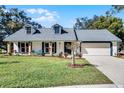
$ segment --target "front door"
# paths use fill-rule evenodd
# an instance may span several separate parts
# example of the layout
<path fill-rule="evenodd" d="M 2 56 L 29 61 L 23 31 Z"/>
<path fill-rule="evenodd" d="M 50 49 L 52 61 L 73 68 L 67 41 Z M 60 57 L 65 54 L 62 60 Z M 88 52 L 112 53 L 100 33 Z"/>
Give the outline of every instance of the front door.
<path fill-rule="evenodd" d="M 70 54 L 71 54 L 71 48 L 70 50 L 71 46 L 71 42 L 64 42 L 64 52 Z M 70 46 L 70 47 L 69 48 L 69 46 Z"/>

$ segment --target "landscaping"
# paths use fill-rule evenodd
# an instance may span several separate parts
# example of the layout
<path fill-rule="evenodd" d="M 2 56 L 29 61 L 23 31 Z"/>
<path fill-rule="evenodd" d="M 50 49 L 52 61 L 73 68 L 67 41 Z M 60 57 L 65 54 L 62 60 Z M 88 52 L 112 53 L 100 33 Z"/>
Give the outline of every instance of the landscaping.
<path fill-rule="evenodd" d="M 76 85 L 95 84 L 108 84 L 113 83 L 107 77 L 95 68 L 96 67 L 90 64 L 84 59 L 76 59 L 76 62 L 79 64 L 83 64 L 85 65 L 81 68 L 77 68 L 69 67 L 68 65 L 70 61 L 71 63 L 71 59 L 67 59 L 56 57 L 47 57 L 29 56 L 2 56 L 1 54 L 0 59 L 0 87 L 3 87 L 8 88 L 8 87 L 12 88 L 21 87 L 21 88 L 26 87 L 31 87 L 35 88 L 46 87 L 64 86 L 71 85 Z"/>
<path fill-rule="evenodd" d="M 124 59 L 124 55 L 120 54 L 122 55 L 119 54 L 115 57 Z"/>

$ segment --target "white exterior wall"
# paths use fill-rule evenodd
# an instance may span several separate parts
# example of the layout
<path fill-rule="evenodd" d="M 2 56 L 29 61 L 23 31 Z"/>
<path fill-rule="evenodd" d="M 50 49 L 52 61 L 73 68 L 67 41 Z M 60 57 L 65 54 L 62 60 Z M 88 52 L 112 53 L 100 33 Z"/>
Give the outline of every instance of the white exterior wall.
<path fill-rule="evenodd" d="M 57 55 L 61 52 L 65 53 L 64 52 L 64 42 L 62 41 L 57 41 L 56 44 L 56 54 L 54 55 Z M 32 50 L 39 51 L 37 50 L 42 50 L 42 42 L 32 42 Z"/>
<path fill-rule="evenodd" d="M 13 44 L 14 54 L 15 56 L 15 51 L 18 52 L 19 52 L 18 43 L 19 42 L 13 42 Z"/>
<path fill-rule="evenodd" d="M 62 41 L 58 41 L 57 44 L 57 48 L 56 46 L 57 50 L 57 53 L 55 54 L 60 54 L 58 53 L 63 52 L 64 54 L 64 42 Z"/>
<path fill-rule="evenodd" d="M 32 50 L 39 51 L 37 50 L 42 50 L 42 42 L 32 42 Z"/>
<path fill-rule="evenodd" d="M 110 55 L 111 51 L 110 53 L 110 43 L 82 43 L 81 46 L 81 51 L 83 55 Z"/>
<path fill-rule="evenodd" d="M 8 42 L 7 45 L 7 53 L 8 53 L 12 52 L 10 50 L 11 45 L 10 47 L 10 42 Z"/>
<path fill-rule="evenodd" d="M 118 45 L 117 42 L 112 42 L 113 47 L 112 45 L 113 50 L 112 48 L 113 52 L 113 56 L 117 56 L 118 49 Z"/>

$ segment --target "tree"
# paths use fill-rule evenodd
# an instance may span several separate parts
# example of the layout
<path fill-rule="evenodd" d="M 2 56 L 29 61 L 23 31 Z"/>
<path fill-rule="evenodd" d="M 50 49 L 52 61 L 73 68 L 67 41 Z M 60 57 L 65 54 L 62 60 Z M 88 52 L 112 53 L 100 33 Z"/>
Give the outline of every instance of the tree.
<path fill-rule="evenodd" d="M 33 21 L 34 22 L 29 22 L 29 24 L 31 24 L 35 29 L 39 29 L 44 27 L 40 24 Z"/>
<path fill-rule="evenodd" d="M 79 21 L 77 21 L 76 20 L 75 27 L 76 29 L 80 28 L 81 29 L 107 29 L 114 34 L 120 38 L 121 38 L 124 43 L 124 31 L 123 20 L 121 18 L 115 17 L 111 15 L 107 16 L 109 15 L 102 16 L 104 15 L 98 16 L 95 15 L 94 17 L 90 19 L 86 19 L 85 21 L 80 18 Z M 78 24 L 78 27 L 79 28 L 76 28 L 77 27 L 76 24 Z M 81 22 L 83 23 L 80 23 L 80 24 L 78 22 Z M 79 25 L 82 24 L 85 24 L 82 26 L 83 25 Z"/>
<path fill-rule="evenodd" d="M 119 13 L 120 12 L 123 10 L 124 10 L 124 5 L 112 5 L 112 6 L 115 10 L 116 11 Z"/>
<path fill-rule="evenodd" d="M 27 17 L 26 13 L 24 11 L 20 10 L 16 9 L 18 8 L 12 8 L 8 9 L 7 10 L 5 6 L 0 6 L 0 25 L 1 25 L 4 27 L 0 29 L 4 29 L 9 35 L 15 32 L 23 27 L 24 23 L 25 23 L 31 20 L 31 18 L 29 17 Z"/>
<path fill-rule="evenodd" d="M 0 31 L 4 31 L 3 30 L 8 34 L 1 35 L 3 36 L 1 37 L 0 38 L 1 41 L 0 42 L 2 42 L 2 41 L 5 37 L 5 35 L 10 35 L 14 33 L 20 29 L 26 24 L 28 23 L 32 25 L 33 26 L 35 27 L 33 28 L 42 28 L 42 27 L 39 23 L 33 22 L 32 22 L 30 17 L 28 17 L 26 13 L 22 10 L 18 10 L 18 8 L 14 8 L 6 9 L 6 7 L 4 6 L 0 6 Z M 1 47 L 1 43 L 0 44 Z"/>
<path fill-rule="evenodd" d="M 65 46 L 69 49 L 71 49 L 72 53 L 72 58 L 71 65 L 74 66 L 75 64 L 75 55 L 76 49 L 80 46 L 79 42 L 72 42 L 71 46 L 70 44 L 68 44 Z"/>

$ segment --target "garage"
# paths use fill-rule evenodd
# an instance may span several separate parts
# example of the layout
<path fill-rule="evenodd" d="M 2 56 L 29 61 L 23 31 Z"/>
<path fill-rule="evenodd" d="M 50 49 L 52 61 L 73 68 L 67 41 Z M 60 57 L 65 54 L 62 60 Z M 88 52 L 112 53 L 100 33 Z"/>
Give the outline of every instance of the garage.
<path fill-rule="evenodd" d="M 112 56 L 116 56 L 118 52 L 118 43 L 121 42 L 121 39 L 120 39 L 116 36 L 106 29 L 99 29 L 95 30 L 91 29 L 86 30 L 86 29 L 84 30 L 76 30 L 76 32 L 77 40 L 80 41 L 80 52 L 84 55 L 103 55 Z"/>
<path fill-rule="evenodd" d="M 112 52 L 111 47 L 111 43 L 82 43 L 81 46 L 81 51 L 83 55 L 105 55 L 110 56 L 111 54 L 111 50 Z"/>

